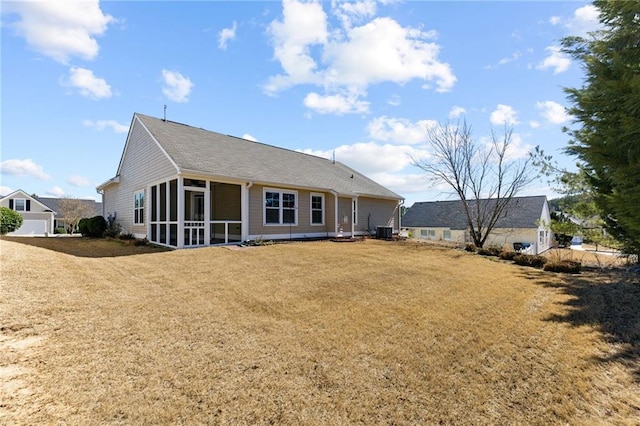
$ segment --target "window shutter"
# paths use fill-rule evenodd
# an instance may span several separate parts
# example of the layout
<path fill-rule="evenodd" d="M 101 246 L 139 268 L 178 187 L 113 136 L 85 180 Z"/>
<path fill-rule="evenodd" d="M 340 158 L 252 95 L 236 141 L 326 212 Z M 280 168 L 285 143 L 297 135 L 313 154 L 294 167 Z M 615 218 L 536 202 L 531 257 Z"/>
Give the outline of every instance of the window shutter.
<path fill-rule="evenodd" d="M 12 211 L 14 208 L 14 201 L 15 200 L 11 199 L 9 201 L 9 207 Z"/>
<path fill-rule="evenodd" d="M 26 211 L 30 211 L 30 208 L 31 200 L 26 200 Z"/>

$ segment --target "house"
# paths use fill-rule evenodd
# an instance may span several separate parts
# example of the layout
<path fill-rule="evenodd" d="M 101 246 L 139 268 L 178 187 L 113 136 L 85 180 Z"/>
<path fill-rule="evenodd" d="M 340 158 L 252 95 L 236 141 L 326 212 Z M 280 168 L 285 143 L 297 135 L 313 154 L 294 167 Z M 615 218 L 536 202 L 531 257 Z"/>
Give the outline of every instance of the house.
<path fill-rule="evenodd" d="M 59 228 L 67 230 L 69 225 L 77 221 L 82 218 L 89 218 L 95 216 L 102 215 L 102 203 L 91 199 L 67 198 L 41 197 L 37 196 L 36 199 L 47 206 L 55 212 L 54 219 L 54 230 Z M 64 217 L 71 215 L 76 217 Z"/>
<path fill-rule="evenodd" d="M 56 212 L 35 197 L 28 194 L 22 190 L 17 190 L 0 199 L 0 206 L 9 208 L 19 213 L 23 218 L 23 223 L 21 227 L 15 231 L 6 235 L 13 236 L 45 236 L 54 233 L 54 216 Z"/>
<path fill-rule="evenodd" d="M 249 240 L 304 239 L 360 235 L 375 231 L 377 227 L 390 227 L 396 234 L 399 230 L 402 197 L 343 164 L 327 159 L 136 113 L 133 117 L 116 175 L 96 188 L 103 197 L 103 216 L 121 225 L 124 231 L 158 244 L 178 248 L 237 243 Z"/>
<path fill-rule="evenodd" d="M 551 221 L 548 203 L 545 196 L 531 196 L 527 197 L 513 197 L 503 211 L 486 241 L 485 246 L 493 245 L 528 248 L 527 252 L 534 254 L 543 252 L 551 247 L 552 234 L 549 228 Z M 418 202 L 408 209 L 402 220 L 402 226 L 416 238 L 420 239 L 449 241 L 461 243 L 471 242 L 470 234 L 466 216 L 464 212 L 462 201 L 458 200 L 450 201 Z M 479 200 L 490 203 L 496 200 Z M 473 207 L 475 200 L 470 202 Z"/>
<path fill-rule="evenodd" d="M 62 228 L 66 230 L 69 220 L 76 221 L 81 218 L 102 215 L 102 204 L 91 199 L 71 199 L 74 203 L 74 213 L 77 217 L 72 219 L 63 217 L 65 213 L 64 202 L 65 198 L 41 197 L 34 195 L 30 195 L 22 190 L 18 190 L 0 199 L 0 206 L 8 207 L 19 212 L 23 218 L 23 224 L 19 229 L 7 235 L 15 236 L 18 235 L 41 236 L 53 234 L 57 228 Z"/>

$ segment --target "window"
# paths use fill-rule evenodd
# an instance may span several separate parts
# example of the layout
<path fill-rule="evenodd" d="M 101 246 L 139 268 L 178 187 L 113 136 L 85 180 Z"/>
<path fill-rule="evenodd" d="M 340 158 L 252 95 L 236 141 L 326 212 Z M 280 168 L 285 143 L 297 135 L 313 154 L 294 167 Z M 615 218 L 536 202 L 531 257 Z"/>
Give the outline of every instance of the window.
<path fill-rule="evenodd" d="M 311 194 L 311 225 L 324 225 L 324 195 L 320 194 Z"/>
<path fill-rule="evenodd" d="M 421 238 L 433 240 L 436 238 L 436 231 L 433 229 L 422 229 L 421 232 Z"/>
<path fill-rule="evenodd" d="M 282 224 L 288 224 L 293 225 L 297 224 L 297 208 L 296 204 L 297 192 L 293 191 L 284 191 L 268 189 L 264 193 L 264 203 L 265 207 L 264 214 L 264 223 L 273 225 Z"/>
<path fill-rule="evenodd" d="M 144 191 L 139 191 L 134 194 L 134 224 L 144 224 Z"/>
<path fill-rule="evenodd" d="M 449 230 L 443 230 L 443 240 L 450 241 L 451 239 L 451 231 Z"/>
<path fill-rule="evenodd" d="M 17 211 L 26 211 L 26 200 L 24 199 L 18 199 L 18 198 L 13 200 L 14 202 L 14 210 Z"/>

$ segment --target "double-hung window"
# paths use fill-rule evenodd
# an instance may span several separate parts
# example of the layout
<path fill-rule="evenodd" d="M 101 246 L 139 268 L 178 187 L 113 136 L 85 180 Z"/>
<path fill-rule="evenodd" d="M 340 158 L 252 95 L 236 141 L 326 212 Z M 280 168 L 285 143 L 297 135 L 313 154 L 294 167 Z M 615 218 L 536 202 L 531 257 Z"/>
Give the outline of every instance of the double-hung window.
<path fill-rule="evenodd" d="M 24 199 L 17 198 L 13 200 L 14 210 L 17 211 L 26 211 L 26 200 Z"/>
<path fill-rule="evenodd" d="M 266 225 L 297 225 L 297 191 L 292 191 L 269 189 L 265 189 L 264 194 L 264 221 Z"/>
<path fill-rule="evenodd" d="M 139 191 L 134 194 L 134 224 L 144 224 L 144 191 Z"/>
<path fill-rule="evenodd" d="M 311 225 L 324 225 L 324 196 L 321 194 L 311 194 Z"/>

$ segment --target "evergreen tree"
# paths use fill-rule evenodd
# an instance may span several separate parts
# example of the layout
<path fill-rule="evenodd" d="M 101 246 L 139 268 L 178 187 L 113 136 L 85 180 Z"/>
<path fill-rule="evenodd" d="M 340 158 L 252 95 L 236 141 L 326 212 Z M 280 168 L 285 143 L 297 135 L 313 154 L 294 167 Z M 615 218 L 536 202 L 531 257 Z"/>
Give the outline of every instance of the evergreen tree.
<path fill-rule="evenodd" d="M 566 131 L 572 136 L 566 151 L 577 157 L 591 187 L 595 202 L 599 209 L 608 231 L 623 243 L 629 253 L 640 253 L 640 1 L 611 1 L 597 0 L 593 3 L 600 11 L 600 19 L 603 29 L 593 33 L 587 38 L 569 37 L 563 40 L 564 51 L 583 63 L 586 75 L 583 87 L 565 89 L 572 106 L 569 110 L 581 128 Z"/>

